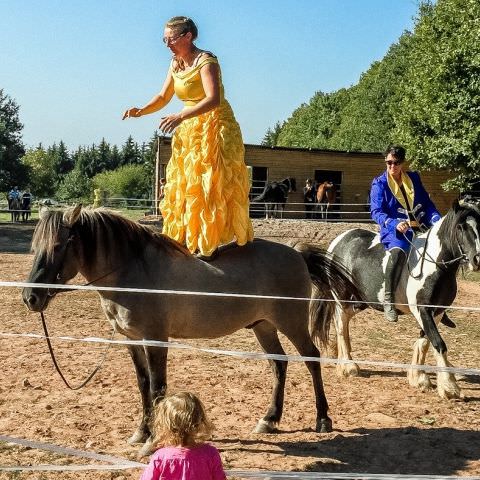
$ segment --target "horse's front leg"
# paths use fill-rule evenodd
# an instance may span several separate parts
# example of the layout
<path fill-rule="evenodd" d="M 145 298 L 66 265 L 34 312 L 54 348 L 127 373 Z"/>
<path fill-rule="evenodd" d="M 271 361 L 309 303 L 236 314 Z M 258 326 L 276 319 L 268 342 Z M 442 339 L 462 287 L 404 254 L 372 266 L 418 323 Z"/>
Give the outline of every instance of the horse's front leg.
<path fill-rule="evenodd" d="M 144 347 L 147 368 L 150 380 L 149 404 L 145 410 L 145 420 L 151 432 L 151 427 L 153 420 L 153 407 L 157 402 L 165 397 L 167 386 L 166 376 L 167 372 L 167 359 L 168 349 L 164 347 Z M 153 449 L 152 436 L 150 435 L 146 440 L 144 445 L 139 452 L 140 456 L 146 456 L 152 453 Z"/>
<path fill-rule="evenodd" d="M 351 352 L 351 344 L 349 334 L 349 322 L 354 313 L 349 307 L 343 308 L 341 304 L 336 304 L 334 321 L 335 325 L 337 342 L 337 357 L 339 361 L 336 368 L 337 374 L 347 377 L 358 376 L 360 371 L 357 364 L 348 362 L 343 364 L 342 360 L 352 361 Z"/>
<path fill-rule="evenodd" d="M 138 387 L 140 392 L 142 403 L 142 418 L 140 424 L 132 436 L 128 440 L 128 444 L 145 443 L 150 436 L 149 421 L 152 402 L 150 392 L 150 376 L 149 376 L 144 348 L 141 346 L 128 345 L 128 349 L 134 365 L 136 374 Z"/>
<path fill-rule="evenodd" d="M 277 360 L 269 360 L 274 376 L 274 383 L 270 407 L 264 417 L 258 421 L 257 425 L 254 430 L 255 433 L 271 433 L 276 431 L 282 416 L 283 410 L 285 382 L 288 362 Z M 254 333 L 264 352 L 276 354 L 285 355 L 283 348 L 279 340 L 277 331 L 275 327 L 263 320 L 253 328 Z"/>
<path fill-rule="evenodd" d="M 429 375 L 423 370 L 416 368 L 410 368 L 407 373 L 407 378 L 410 385 L 419 389 L 422 391 L 432 390 L 433 388 Z M 419 337 L 414 344 L 413 350 L 412 363 L 411 361 L 412 366 L 423 365 L 425 364 L 426 355 L 430 344 L 429 340 L 425 336 L 424 330 L 422 330 Z"/>
<path fill-rule="evenodd" d="M 438 315 L 436 319 L 434 320 L 432 309 L 427 307 L 420 307 L 419 311 L 424 330 L 431 343 L 434 348 L 434 353 L 438 367 L 449 367 L 449 363 L 447 357 L 447 348 L 445 343 L 439 334 L 435 320 L 440 321 L 441 315 Z M 448 399 L 460 397 L 460 390 L 453 373 L 445 371 L 439 371 L 437 374 L 437 391 L 440 397 Z"/>

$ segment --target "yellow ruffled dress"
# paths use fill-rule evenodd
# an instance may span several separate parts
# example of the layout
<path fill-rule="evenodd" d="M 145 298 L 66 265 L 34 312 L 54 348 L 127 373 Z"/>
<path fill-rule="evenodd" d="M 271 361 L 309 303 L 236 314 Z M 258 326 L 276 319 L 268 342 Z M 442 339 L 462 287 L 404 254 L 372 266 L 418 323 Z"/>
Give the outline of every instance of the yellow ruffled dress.
<path fill-rule="evenodd" d="M 181 243 L 185 244 L 191 253 L 199 252 L 203 255 L 211 255 L 218 246 L 235 240 L 240 246 L 253 239 L 253 230 L 249 215 L 249 201 L 248 196 L 250 187 L 247 169 L 244 160 L 244 147 L 240 129 L 229 103 L 224 99 L 223 85 L 221 85 L 221 101 L 218 107 L 204 114 L 185 120 L 176 128 L 171 142 L 172 152 L 170 160 L 167 166 L 165 194 L 160 206 L 163 218 L 163 233 Z M 217 63 L 216 57 L 207 57 L 191 70 L 185 73 L 171 71 L 174 81 L 175 92 L 186 107 L 194 105 L 205 97 L 199 69 L 208 63 Z"/>

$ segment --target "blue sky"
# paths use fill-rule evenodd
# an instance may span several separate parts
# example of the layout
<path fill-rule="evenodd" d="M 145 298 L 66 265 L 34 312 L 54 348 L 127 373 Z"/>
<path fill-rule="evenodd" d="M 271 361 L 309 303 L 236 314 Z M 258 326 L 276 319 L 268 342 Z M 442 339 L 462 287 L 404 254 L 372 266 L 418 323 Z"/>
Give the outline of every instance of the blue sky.
<path fill-rule="evenodd" d="M 24 125 L 23 138 L 27 146 L 48 145 L 63 140 L 70 149 L 98 142 L 104 137 L 108 142 L 121 145 L 130 134 L 139 142 L 149 139 L 157 127 L 161 113 L 121 122 L 121 114 L 128 106 L 142 106 L 162 87 L 170 59 L 169 52 L 161 41 L 165 20 L 176 15 L 189 15 L 199 26 L 198 47 L 213 51 L 220 60 L 226 93 L 241 126 L 245 143 L 260 143 L 268 127 L 288 118 L 294 109 L 311 98 L 316 91 L 330 92 L 354 84 L 373 62 L 380 59 L 405 30 L 411 30 L 419 6 L 416 0 L 180 0 L 172 1 L 126 0 L 0 0 L 0 87 L 20 104 L 20 118 Z M 163 112 L 178 111 L 182 106 L 174 100 Z"/>

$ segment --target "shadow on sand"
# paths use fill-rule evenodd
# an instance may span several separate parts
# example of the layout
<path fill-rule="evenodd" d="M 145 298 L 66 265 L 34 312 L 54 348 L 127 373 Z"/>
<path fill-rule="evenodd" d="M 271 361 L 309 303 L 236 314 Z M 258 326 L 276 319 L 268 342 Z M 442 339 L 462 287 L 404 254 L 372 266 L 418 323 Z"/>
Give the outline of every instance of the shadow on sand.
<path fill-rule="evenodd" d="M 338 430 L 337 436 L 323 439 L 319 433 L 318 442 L 286 441 L 270 441 L 264 436 L 254 440 L 226 439 L 214 439 L 222 451 L 222 444 L 226 446 L 230 443 L 238 444 L 238 450 L 254 453 L 267 453 L 271 455 L 306 457 L 313 458 L 317 457 L 318 461 L 313 460 L 306 470 L 314 472 L 431 475 L 455 475 L 460 470 L 467 469 L 470 462 L 478 462 L 480 458 L 480 431 L 466 431 L 449 428 L 420 429 L 415 427 L 401 428 L 357 429 L 346 432 L 350 436 L 345 436 Z M 281 434 L 288 436 L 288 431 Z"/>

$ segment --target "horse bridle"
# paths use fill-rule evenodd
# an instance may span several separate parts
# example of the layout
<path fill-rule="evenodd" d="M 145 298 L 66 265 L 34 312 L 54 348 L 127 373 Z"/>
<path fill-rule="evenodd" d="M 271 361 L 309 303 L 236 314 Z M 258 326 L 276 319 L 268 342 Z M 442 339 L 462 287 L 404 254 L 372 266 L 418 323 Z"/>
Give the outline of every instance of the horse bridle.
<path fill-rule="evenodd" d="M 460 255 L 450 260 L 438 262 L 432 258 L 430 254 L 427 251 L 428 242 L 431 231 L 431 227 L 427 232 L 427 236 L 425 242 L 423 253 L 420 253 L 419 249 L 414 245 L 414 242 L 409 239 L 405 233 L 402 233 L 404 237 L 411 246 L 412 247 L 409 252 L 407 258 L 407 266 L 410 277 L 416 279 L 420 278 L 423 274 L 423 266 L 425 261 L 435 264 L 438 268 L 444 271 L 448 268 L 448 266 L 458 261 L 462 263 L 468 262 L 468 258 L 461 248 L 461 244 L 458 240 L 457 232 L 455 235 Z M 421 261 L 419 274 L 417 276 L 413 275 L 412 271 L 410 267 L 410 257 L 413 249 L 415 250 L 419 256 Z M 462 235 L 463 237 L 463 230 Z"/>
<path fill-rule="evenodd" d="M 64 383 L 70 390 L 79 390 L 88 384 L 102 367 L 107 357 L 108 352 L 112 344 L 112 341 L 116 332 L 115 326 L 113 327 L 111 337 L 104 351 L 100 360 L 96 366 L 79 385 L 72 386 L 63 374 L 58 363 L 51 343 L 49 334 L 44 313 L 43 310 L 40 314 L 42 326 L 49 351 L 52 361 L 57 372 Z M 74 237 L 71 233 L 72 227 L 62 224 L 61 223 L 60 228 L 67 229 L 69 234 L 66 242 L 62 246 L 61 257 L 61 261 L 56 261 L 55 264 L 62 264 L 63 262 L 68 245 L 73 241 Z M 83 286 L 87 286 L 105 277 L 118 270 L 119 266 L 111 271 L 89 282 L 82 285 Z M 52 293 L 49 287 L 47 290 L 47 296 L 53 298 L 57 292 Z M 56 280 L 60 280 L 61 278 L 59 273 L 57 273 Z"/>

